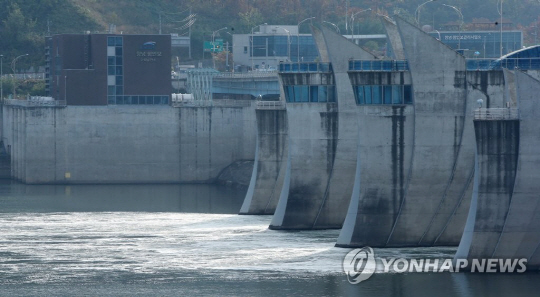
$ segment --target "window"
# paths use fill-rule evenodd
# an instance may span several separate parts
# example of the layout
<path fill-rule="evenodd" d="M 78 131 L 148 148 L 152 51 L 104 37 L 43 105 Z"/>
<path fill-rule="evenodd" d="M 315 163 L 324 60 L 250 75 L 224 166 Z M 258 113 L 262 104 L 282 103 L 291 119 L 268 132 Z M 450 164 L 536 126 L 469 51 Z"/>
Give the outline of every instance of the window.
<path fill-rule="evenodd" d="M 354 92 L 356 101 L 358 105 L 382 104 L 386 105 L 395 104 L 412 104 L 413 100 L 412 85 L 359 85 L 354 87 Z"/>
<path fill-rule="evenodd" d="M 285 93 L 287 102 L 308 102 L 317 103 L 332 102 L 336 102 L 335 93 L 335 86 L 317 85 L 296 85 L 294 86 L 284 86 Z"/>

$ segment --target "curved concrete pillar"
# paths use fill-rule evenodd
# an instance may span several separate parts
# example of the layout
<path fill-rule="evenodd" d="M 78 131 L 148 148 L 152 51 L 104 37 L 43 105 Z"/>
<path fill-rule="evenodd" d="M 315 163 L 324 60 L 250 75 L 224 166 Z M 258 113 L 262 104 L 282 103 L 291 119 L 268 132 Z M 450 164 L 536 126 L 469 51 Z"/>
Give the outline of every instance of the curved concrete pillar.
<path fill-rule="evenodd" d="M 389 17 L 385 16 L 381 16 L 380 18 L 384 25 L 392 50 L 394 54 L 395 59 L 400 60 L 404 60 L 406 59 L 403 47 L 397 26 Z"/>
<path fill-rule="evenodd" d="M 273 214 L 277 205 L 283 184 L 287 163 L 287 151 L 288 133 L 286 111 L 285 109 L 256 109 L 257 129 L 257 144 L 254 167 L 249 187 L 243 204 L 239 214 L 261 215 L 259 214 Z"/>
<path fill-rule="evenodd" d="M 331 62 L 333 70 L 331 74 L 319 73 L 306 73 L 280 74 L 283 84 L 291 85 L 304 84 L 316 80 L 325 85 L 334 85 L 337 93 L 336 103 L 287 103 L 287 113 L 289 129 L 289 159 L 290 177 L 284 183 L 282 195 L 270 226 L 271 229 L 309 229 L 340 228 L 344 220 L 354 184 L 354 175 L 356 167 L 357 145 L 357 125 L 354 96 L 347 72 L 349 58 L 374 59 L 375 57 L 338 34 L 324 27 L 312 29 L 322 62 Z"/>
<path fill-rule="evenodd" d="M 408 61 L 414 97 L 412 105 L 379 106 L 375 105 L 358 106 L 359 130 L 359 177 L 356 181 L 359 185 L 358 196 L 352 196 L 347 219 L 338 239 L 336 246 L 352 247 L 369 245 L 375 247 L 410 246 L 457 245 L 461 237 L 470 200 L 474 167 L 474 139 L 472 123 L 472 111 L 475 101 L 467 100 L 466 64 L 464 57 L 411 24 L 398 18 L 396 22 L 405 55 Z M 389 21 L 386 26 L 394 26 Z M 463 219 L 457 220 L 456 214 Z"/>
<path fill-rule="evenodd" d="M 540 262 L 540 203 L 538 196 L 540 189 L 538 169 L 540 165 L 540 141 L 538 137 L 537 116 L 540 111 L 538 96 L 540 92 L 540 82 L 527 74 L 517 71 L 513 74 L 505 69 L 505 75 L 512 84 L 508 84 L 510 105 L 516 98 L 519 113 L 506 115 L 497 120 L 481 118 L 475 120 L 478 170 L 475 174 L 479 182 L 475 190 L 478 194 L 472 198 L 477 200 L 472 204 L 466 230 L 455 257 L 457 259 L 528 259 L 527 268 L 540 268 Z"/>

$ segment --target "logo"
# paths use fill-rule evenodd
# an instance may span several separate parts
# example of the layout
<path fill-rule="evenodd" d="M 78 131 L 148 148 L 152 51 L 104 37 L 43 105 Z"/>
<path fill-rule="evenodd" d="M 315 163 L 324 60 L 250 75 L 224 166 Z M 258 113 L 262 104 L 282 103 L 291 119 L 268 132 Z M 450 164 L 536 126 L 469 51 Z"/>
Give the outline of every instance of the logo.
<path fill-rule="evenodd" d="M 527 258 L 513 259 L 500 259 L 496 258 L 482 259 L 448 259 L 426 258 L 422 259 L 392 258 L 375 258 L 374 250 L 370 247 L 362 247 L 364 248 L 355 249 L 346 254 L 343 260 L 343 270 L 347 276 L 348 281 L 352 284 L 357 284 L 370 278 L 375 272 L 386 273 L 439 273 L 443 272 L 458 273 L 464 271 L 468 271 L 472 273 L 524 273 L 527 269 Z"/>
<path fill-rule="evenodd" d="M 143 50 L 155 50 L 156 46 L 156 42 L 151 41 L 147 41 L 149 42 L 146 42 L 142 45 L 141 45 L 140 49 Z"/>
<path fill-rule="evenodd" d="M 343 270 L 347 275 L 348 281 L 352 284 L 357 284 L 363 281 L 368 279 L 372 276 L 376 269 L 376 263 L 374 253 L 372 247 L 363 247 L 365 248 L 355 249 L 349 252 L 345 257 L 343 261 Z"/>

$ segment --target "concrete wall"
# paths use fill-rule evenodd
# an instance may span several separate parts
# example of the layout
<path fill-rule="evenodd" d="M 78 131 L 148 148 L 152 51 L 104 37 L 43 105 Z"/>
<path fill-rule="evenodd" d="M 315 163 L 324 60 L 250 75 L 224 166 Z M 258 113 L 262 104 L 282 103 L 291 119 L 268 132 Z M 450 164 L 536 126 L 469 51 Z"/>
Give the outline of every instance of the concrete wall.
<path fill-rule="evenodd" d="M 14 178 L 26 183 L 119 183 L 204 182 L 213 180 L 223 168 L 235 161 L 254 158 L 255 142 L 255 121 L 253 107 L 217 107 L 175 108 L 168 106 L 70 106 L 62 108 L 44 107 L 20 107 L 3 105 L 4 144 L 11 149 Z"/>
<path fill-rule="evenodd" d="M 340 228 L 343 223 L 353 187 L 357 153 L 357 126 L 354 94 L 347 74 L 348 66 L 348 58 L 374 59 L 374 56 L 366 52 L 348 40 L 323 26 L 319 29 L 312 28 L 313 33 L 322 61 L 332 63 L 333 73 L 337 94 L 337 103 L 287 103 L 287 112 L 289 128 L 289 157 L 288 162 L 289 178 L 285 180 L 280 200 L 270 226 L 271 229 L 307 229 Z M 321 74 L 295 74 L 297 81 L 311 81 L 310 77 L 301 80 L 300 76 L 316 76 Z"/>
<path fill-rule="evenodd" d="M 457 259 L 493 258 L 516 259 L 526 258 L 528 268 L 540 268 L 540 224 L 538 194 L 540 190 L 538 169 L 540 165 L 540 142 L 538 138 L 537 117 L 540 107 L 538 96 L 540 89 L 540 82 L 524 73 L 515 70 L 515 75 L 507 70 L 505 76 L 516 83 L 508 85 L 509 93 L 515 93 L 519 110 L 519 120 L 475 120 L 478 170 L 474 175 L 477 181 L 465 232 L 455 257 Z"/>
<path fill-rule="evenodd" d="M 285 176 L 287 164 L 288 138 L 288 131 L 286 110 L 282 109 L 256 109 L 257 127 L 257 144 L 255 162 L 251 179 L 245 199 L 239 214 L 274 214 L 279 199 Z"/>
<path fill-rule="evenodd" d="M 414 94 L 412 106 L 358 106 L 359 144 L 357 178 L 346 220 L 337 242 L 337 246 L 414 246 L 457 245 L 461 237 L 469 205 L 474 167 L 474 139 L 472 121 L 472 110 L 476 101 L 469 98 L 469 88 L 464 58 L 448 47 L 402 19 L 397 19 L 397 27 L 403 48 L 403 52 L 408 61 Z M 361 75 L 351 75 L 351 79 L 362 79 Z M 475 96 L 483 96 L 481 90 L 474 92 Z M 399 49 L 400 43 L 394 40 L 393 45 Z M 392 22 L 384 22 L 388 26 L 394 26 Z M 391 76 L 387 80 L 397 80 Z"/>

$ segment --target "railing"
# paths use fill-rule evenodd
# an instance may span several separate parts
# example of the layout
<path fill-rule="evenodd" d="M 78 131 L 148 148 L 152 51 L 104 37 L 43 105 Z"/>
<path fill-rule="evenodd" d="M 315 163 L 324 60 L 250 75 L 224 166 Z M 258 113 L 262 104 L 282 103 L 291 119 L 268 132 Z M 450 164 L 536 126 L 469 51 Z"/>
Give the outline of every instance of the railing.
<path fill-rule="evenodd" d="M 333 72 L 332 64 L 330 63 L 307 62 L 302 62 L 298 63 L 279 63 L 279 72 L 327 72 L 325 73 Z"/>
<path fill-rule="evenodd" d="M 28 100 L 24 99 L 25 100 L 13 99 L 4 99 L 3 101 L 4 105 L 18 106 L 29 107 L 65 107 L 66 105 L 66 101 L 64 100 L 40 100 L 32 99 Z"/>
<path fill-rule="evenodd" d="M 226 73 L 222 73 L 214 77 L 215 79 L 224 78 L 272 78 L 276 77 L 277 79 L 277 71 L 251 71 L 253 72 L 241 73 L 232 73 L 230 72 Z"/>
<path fill-rule="evenodd" d="M 281 110 L 286 109 L 285 102 L 283 101 L 257 101 L 256 104 L 256 109 L 263 110 Z"/>
<path fill-rule="evenodd" d="M 404 60 L 349 60 L 349 71 L 383 71 L 387 72 L 398 71 L 408 71 L 409 69 L 408 65 L 408 61 Z"/>
<path fill-rule="evenodd" d="M 221 99 L 217 99 L 215 100 L 194 100 L 172 101 L 171 104 L 172 107 L 208 107 L 212 106 L 221 107 L 250 107 L 252 104 L 252 100 L 243 100 Z"/>
<path fill-rule="evenodd" d="M 517 68 L 523 70 L 536 70 L 540 69 L 540 58 L 506 58 L 501 60 L 489 59 L 467 59 L 467 70 L 499 70 L 503 68 L 512 70 Z"/>
<path fill-rule="evenodd" d="M 519 108 L 479 108 L 474 111 L 474 119 L 477 120 L 519 120 Z"/>

